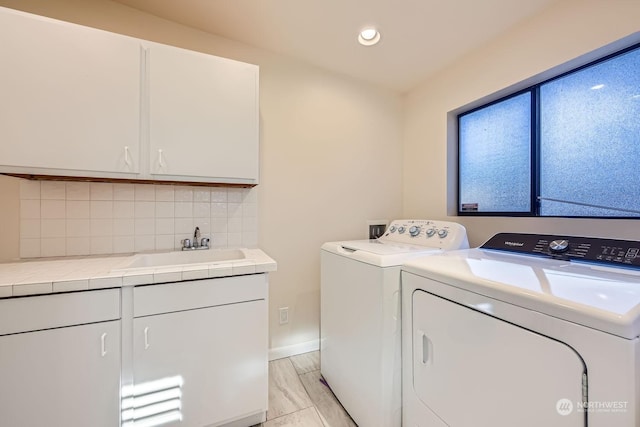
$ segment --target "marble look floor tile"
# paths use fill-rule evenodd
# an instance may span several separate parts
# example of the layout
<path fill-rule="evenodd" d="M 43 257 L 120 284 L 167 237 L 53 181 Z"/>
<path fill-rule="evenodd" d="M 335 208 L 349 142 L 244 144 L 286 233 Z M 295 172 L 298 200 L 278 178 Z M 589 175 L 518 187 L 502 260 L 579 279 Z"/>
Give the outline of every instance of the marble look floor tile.
<path fill-rule="evenodd" d="M 262 424 L 263 427 L 324 427 L 324 426 L 315 408 L 313 406 L 305 409 L 286 415 L 270 420 Z"/>
<path fill-rule="evenodd" d="M 267 414 L 267 420 L 269 420 L 307 408 L 313 405 L 310 398 L 300 380 L 290 360 L 286 358 L 269 362 L 269 406 Z"/>
<path fill-rule="evenodd" d="M 302 374 L 321 369 L 320 368 L 320 355 L 319 351 L 311 352 L 293 356 L 289 357 L 292 363 L 298 374 Z"/>
<path fill-rule="evenodd" d="M 327 426 L 334 427 L 357 427 L 344 409 L 337 400 L 329 388 L 320 381 L 320 371 L 314 371 L 299 376 L 302 382 L 317 410 L 323 423 Z"/>

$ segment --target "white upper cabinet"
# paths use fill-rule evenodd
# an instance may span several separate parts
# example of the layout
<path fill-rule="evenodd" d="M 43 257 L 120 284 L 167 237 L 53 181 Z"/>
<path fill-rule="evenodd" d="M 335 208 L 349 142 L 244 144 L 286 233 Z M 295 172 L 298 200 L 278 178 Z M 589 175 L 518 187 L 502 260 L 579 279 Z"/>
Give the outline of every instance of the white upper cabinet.
<path fill-rule="evenodd" d="M 0 8 L 0 56 L 3 64 L 0 69 L 0 166 L 2 172 L 81 176 L 114 177 L 135 177 L 139 171 L 140 125 L 141 45 L 139 40 L 76 25 Z"/>
<path fill-rule="evenodd" d="M 0 7 L 0 95 L 0 173 L 223 183 L 258 184 L 258 147 L 259 143 L 258 94 L 259 71 L 257 66 L 107 32 L 12 10 Z"/>
<path fill-rule="evenodd" d="M 155 179 L 258 184 L 258 66 L 173 47 L 148 43 L 149 108 L 150 174 Z"/>

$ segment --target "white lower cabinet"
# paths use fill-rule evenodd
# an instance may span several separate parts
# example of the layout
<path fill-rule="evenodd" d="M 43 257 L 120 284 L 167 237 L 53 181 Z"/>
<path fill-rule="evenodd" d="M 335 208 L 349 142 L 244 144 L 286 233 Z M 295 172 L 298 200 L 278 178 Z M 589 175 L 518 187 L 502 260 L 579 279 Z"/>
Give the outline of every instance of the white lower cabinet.
<path fill-rule="evenodd" d="M 15 333 L 0 336 L 0 425 L 15 427 L 54 426 L 77 427 L 116 427 L 120 425 L 119 408 L 121 357 L 120 319 L 102 322 Z M 21 310 L 20 304 L 44 298 L 47 307 L 55 307 L 59 304 L 64 304 L 64 298 L 48 299 L 52 297 L 31 297 L 12 300 L 0 300 L 0 308 L 4 313 L 20 310 L 23 314 L 13 318 L 12 324 L 19 327 L 30 321 L 26 317 L 41 317 L 43 312 Z M 117 302 L 112 291 L 104 296 L 106 303 Z M 74 298 L 79 302 L 94 303 L 95 299 Z M 114 312 L 118 313 L 120 307 L 114 306 Z M 95 310 L 100 311 L 106 305 L 101 303 L 102 307 Z M 73 303 L 68 309 L 74 311 Z"/>
<path fill-rule="evenodd" d="M 135 404 L 132 412 L 124 413 L 123 418 L 135 426 L 144 424 L 189 427 L 217 426 L 235 422 L 234 426 L 249 426 L 264 421 L 268 402 L 268 326 L 266 293 L 267 289 L 266 274 L 260 274 L 135 288 L 134 303 L 137 313 L 159 312 L 158 314 L 144 315 L 133 319 L 133 402 L 143 402 L 142 397 L 158 404 L 147 405 Z"/>
<path fill-rule="evenodd" d="M 251 426 L 265 421 L 268 402 L 268 281 L 266 273 L 213 279 L 17 298 L 0 299 L 0 426 L 21 427 L 137 427 L 166 426 L 197 427 L 231 425 L 238 427 Z"/>

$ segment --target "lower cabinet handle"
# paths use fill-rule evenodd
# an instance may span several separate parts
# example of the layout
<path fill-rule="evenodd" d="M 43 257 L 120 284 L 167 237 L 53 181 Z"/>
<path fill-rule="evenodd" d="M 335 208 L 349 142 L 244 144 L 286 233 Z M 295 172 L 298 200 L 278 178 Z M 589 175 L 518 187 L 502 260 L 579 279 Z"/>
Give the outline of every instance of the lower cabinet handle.
<path fill-rule="evenodd" d="M 145 350 L 149 348 L 150 347 L 148 339 L 148 333 L 149 327 L 145 327 L 144 330 L 144 346 Z"/>
<path fill-rule="evenodd" d="M 103 357 L 107 354 L 106 347 L 106 339 L 107 333 L 103 333 L 101 336 L 101 356 Z"/>

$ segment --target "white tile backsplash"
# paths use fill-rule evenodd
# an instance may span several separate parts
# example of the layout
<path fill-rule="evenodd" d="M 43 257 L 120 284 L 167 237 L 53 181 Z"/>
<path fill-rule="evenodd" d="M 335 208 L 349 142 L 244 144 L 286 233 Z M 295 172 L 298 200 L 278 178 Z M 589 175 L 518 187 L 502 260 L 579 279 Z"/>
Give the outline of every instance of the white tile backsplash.
<path fill-rule="evenodd" d="M 20 200 L 40 200 L 41 196 L 41 182 L 37 181 L 25 180 L 24 179 L 20 181 Z"/>
<path fill-rule="evenodd" d="M 228 201 L 227 194 L 227 190 L 225 189 L 213 189 L 215 190 L 211 190 L 210 196 L 211 198 L 211 202 L 222 202 L 226 203 Z"/>
<path fill-rule="evenodd" d="M 29 199 L 24 199 L 20 201 L 20 219 L 41 219 L 41 209 L 40 207 L 41 203 L 40 199 L 35 200 Z"/>
<path fill-rule="evenodd" d="M 173 186 L 163 185 L 155 185 L 155 202 L 174 202 L 174 190 Z"/>
<path fill-rule="evenodd" d="M 117 218 L 113 220 L 113 233 L 114 237 L 117 236 L 133 236 L 135 233 L 135 220 L 132 218 Z"/>
<path fill-rule="evenodd" d="M 22 219 L 20 222 L 20 234 L 21 238 L 29 239 L 40 238 L 41 236 L 41 221 L 37 219 Z"/>
<path fill-rule="evenodd" d="M 93 200 L 90 202 L 91 216 L 92 219 L 97 218 L 106 219 L 110 219 L 114 217 L 113 212 L 113 201 L 109 200 L 107 201 L 97 200 Z"/>
<path fill-rule="evenodd" d="M 113 218 L 124 219 L 132 219 L 135 217 L 134 202 L 132 201 L 113 201 Z"/>
<path fill-rule="evenodd" d="M 64 237 L 60 238 L 41 238 L 41 257 L 49 257 L 64 256 L 66 253 L 66 241 Z"/>
<path fill-rule="evenodd" d="M 50 181 L 41 181 L 41 200 L 64 200 L 66 196 L 66 182 Z"/>
<path fill-rule="evenodd" d="M 156 201 L 136 201 L 134 205 L 134 214 L 135 218 L 155 218 L 155 209 Z"/>
<path fill-rule="evenodd" d="M 91 202 L 87 200 L 83 201 L 67 200 L 65 206 L 66 204 L 66 219 L 87 219 L 91 218 Z"/>
<path fill-rule="evenodd" d="M 145 218 L 135 219 L 134 232 L 135 236 L 155 235 L 155 219 Z"/>
<path fill-rule="evenodd" d="M 66 235 L 66 219 L 41 219 L 41 238 L 64 238 Z"/>
<path fill-rule="evenodd" d="M 90 219 L 80 219 L 66 218 L 66 237 L 81 238 L 84 236 L 90 236 L 91 228 Z"/>
<path fill-rule="evenodd" d="M 66 216 L 66 204 L 65 200 L 41 200 L 41 218 L 46 219 L 64 219 Z"/>
<path fill-rule="evenodd" d="M 155 186 L 151 185 L 141 184 L 134 184 L 135 190 L 135 201 L 156 201 L 155 194 Z"/>
<path fill-rule="evenodd" d="M 257 189 L 205 187 L 183 185 L 121 184 L 54 181 L 38 181 L 20 180 L 20 257 L 25 258 L 122 253 L 161 250 L 176 250 L 180 248 L 182 239 L 193 237 L 194 227 L 199 226 L 202 237 L 212 238 L 212 247 L 256 247 L 258 238 L 258 217 Z"/>
<path fill-rule="evenodd" d="M 90 200 L 113 201 L 113 184 L 109 183 L 90 183 Z"/>
<path fill-rule="evenodd" d="M 176 218 L 191 218 L 194 216 L 193 207 L 193 202 L 175 202 L 174 209 L 174 214 Z"/>
<path fill-rule="evenodd" d="M 66 185 L 66 200 L 90 200 L 90 184 L 87 182 L 67 182 Z"/>
<path fill-rule="evenodd" d="M 131 201 L 135 200 L 135 186 L 131 184 L 113 184 L 113 200 L 118 201 Z"/>

